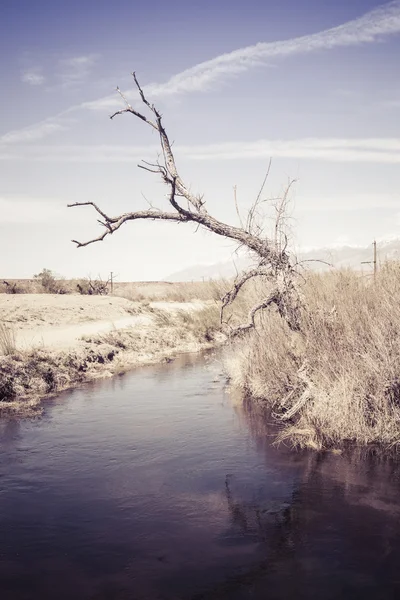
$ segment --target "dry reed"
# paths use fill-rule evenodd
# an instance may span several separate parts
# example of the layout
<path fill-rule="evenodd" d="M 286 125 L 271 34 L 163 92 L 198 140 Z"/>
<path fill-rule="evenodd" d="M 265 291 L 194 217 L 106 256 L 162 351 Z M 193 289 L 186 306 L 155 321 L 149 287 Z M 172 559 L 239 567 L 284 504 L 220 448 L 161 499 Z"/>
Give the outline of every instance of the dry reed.
<path fill-rule="evenodd" d="M 362 445 L 376 444 L 398 447 L 400 441 L 400 264 L 385 264 L 375 282 L 351 271 L 339 271 L 321 275 L 309 274 L 304 285 L 304 306 L 301 333 L 292 333 L 273 310 L 259 317 L 257 330 L 232 345 L 226 356 L 226 365 L 233 384 L 269 407 L 282 426 L 279 440 L 288 440 L 295 445 L 318 448 L 342 446 L 347 443 Z"/>
<path fill-rule="evenodd" d="M 0 321 L 0 350 L 1 354 L 6 356 L 15 354 L 16 350 L 16 341 L 15 332 L 13 327 L 8 326 L 4 323 Z"/>

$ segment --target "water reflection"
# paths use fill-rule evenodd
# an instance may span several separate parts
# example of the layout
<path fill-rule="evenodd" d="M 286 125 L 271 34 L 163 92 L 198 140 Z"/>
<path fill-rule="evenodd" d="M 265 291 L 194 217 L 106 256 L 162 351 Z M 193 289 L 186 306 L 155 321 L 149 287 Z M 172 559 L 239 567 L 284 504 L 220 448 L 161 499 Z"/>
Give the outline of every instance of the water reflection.
<path fill-rule="evenodd" d="M 47 403 L 43 417 L 32 421 L 0 421 L 0 595 L 8 600 L 137 599 L 230 598 L 238 600 L 250 598 L 395 598 L 400 590 L 399 559 L 399 461 L 355 452 L 341 455 L 300 453 L 270 445 L 277 428 L 268 424 L 263 413 L 253 406 L 234 404 L 226 392 L 219 362 L 210 355 L 203 361 L 190 354 L 170 364 L 158 365 L 61 395 L 57 400 Z"/>
<path fill-rule="evenodd" d="M 19 438 L 20 434 L 20 422 L 18 419 L 10 418 L 8 419 L 0 420 L 0 443 L 1 447 L 6 447 L 12 444 Z"/>
<path fill-rule="evenodd" d="M 245 501 L 235 499 L 230 478 L 226 479 L 226 499 L 231 517 L 231 526 L 242 533 L 243 537 L 257 539 L 259 560 L 193 598 L 277 598 L 396 598 L 400 590 L 400 578 L 398 568 L 400 557 L 398 484 L 399 464 L 397 460 L 368 455 L 357 450 L 340 457 L 329 454 L 310 454 L 303 456 L 304 466 L 301 479 L 295 487 L 289 501 L 272 506 L 268 498 Z"/>

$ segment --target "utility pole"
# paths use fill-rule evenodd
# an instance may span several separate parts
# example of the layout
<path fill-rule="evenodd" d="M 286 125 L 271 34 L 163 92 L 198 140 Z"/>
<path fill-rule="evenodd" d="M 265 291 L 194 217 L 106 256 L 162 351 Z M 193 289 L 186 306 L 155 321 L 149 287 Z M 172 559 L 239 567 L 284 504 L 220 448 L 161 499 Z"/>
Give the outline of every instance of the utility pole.
<path fill-rule="evenodd" d="M 110 275 L 110 283 L 111 295 L 113 292 L 113 272 L 111 272 Z"/>
<path fill-rule="evenodd" d="M 373 245 L 373 261 L 364 261 L 360 264 L 373 264 L 373 271 L 374 281 L 376 281 L 377 269 L 377 247 L 376 240 L 374 240 Z"/>

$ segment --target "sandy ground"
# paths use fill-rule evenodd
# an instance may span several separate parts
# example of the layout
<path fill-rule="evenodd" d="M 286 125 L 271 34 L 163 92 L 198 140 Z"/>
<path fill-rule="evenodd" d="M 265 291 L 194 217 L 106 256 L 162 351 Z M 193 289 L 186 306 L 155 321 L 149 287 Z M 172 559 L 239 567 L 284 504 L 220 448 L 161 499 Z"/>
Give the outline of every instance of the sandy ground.
<path fill-rule="evenodd" d="M 124 298 L 103 296 L 62 295 L 42 294 L 0 294 L 0 321 L 11 324 L 17 329 L 31 329 L 42 326 L 57 326 L 74 325 L 94 321 L 111 321 L 126 317 L 137 313 L 140 305 Z"/>
<path fill-rule="evenodd" d="M 29 414 L 41 409 L 41 399 L 58 393 L 62 390 L 102 377 L 108 377 L 139 365 L 171 359 L 179 353 L 196 351 L 214 346 L 219 341 L 214 335 L 214 317 L 207 321 L 209 303 L 199 302 L 134 302 L 120 297 L 102 296 L 27 294 L 12 295 L 0 294 L 0 322 L 15 332 L 16 350 L 0 357 L 0 414 Z M 0 337 L 0 352 L 5 346 Z M 183 311 L 193 314 L 184 316 Z"/>
<path fill-rule="evenodd" d="M 137 302 L 133 302 L 124 298 L 107 296 L 58 295 L 44 294 L 22 294 L 18 295 L 0 294 L 0 321 L 14 328 L 17 348 L 23 350 L 38 348 L 70 349 L 79 345 L 81 339 L 86 336 L 92 336 L 122 329 L 133 328 L 137 329 L 152 325 L 151 308 L 170 312 L 181 310 L 199 310 L 205 305 L 200 302 L 179 303 L 175 302 L 153 302 L 143 307 Z"/>
<path fill-rule="evenodd" d="M 16 332 L 16 344 L 18 349 L 23 350 L 37 347 L 61 349 L 66 349 L 75 347 L 83 337 L 96 335 L 127 328 L 148 325 L 151 323 L 151 316 L 132 316 L 108 321 L 102 320 L 83 323 L 49 327 L 45 326 L 32 328 L 25 328 Z"/>

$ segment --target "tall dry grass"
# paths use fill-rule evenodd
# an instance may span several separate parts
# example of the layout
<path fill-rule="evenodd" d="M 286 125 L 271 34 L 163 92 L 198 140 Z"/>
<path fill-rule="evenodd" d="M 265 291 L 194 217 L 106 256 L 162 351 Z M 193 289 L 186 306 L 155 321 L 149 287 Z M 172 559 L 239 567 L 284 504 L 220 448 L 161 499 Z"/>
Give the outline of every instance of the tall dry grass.
<path fill-rule="evenodd" d="M 174 310 L 176 311 L 152 310 L 153 321 L 157 328 L 168 327 L 175 329 L 178 337 L 184 331 L 191 334 L 197 342 L 210 342 L 216 340 L 220 332 L 219 306 L 216 303 L 205 307 L 199 310 Z"/>
<path fill-rule="evenodd" d="M 361 445 L 376 444 L 400 446 L 400 264 L 384 264 L 375 281 L 351 271 L 342 271 L 319 275 L 309 274 L 303 287 L 305 308 L 302 313 L 302 333 L 292 333 L 273 310 L 259 317 L 257 330 L 231 345 L 226 354 L 226 364 L 233 385 L 240 387 L 246 393 L 269 407 L 282 426 L 280 440 L 288 440 L 297 445 L 317 448 L 339 446 L 350 442 Z"/>
<path fill-rule="evenodd" d="M 16 353 L 16 338 L 14 329 L 2 322 L 0 322 L 0 354 L 4 356 L 12 355 Z"/>
<path fill-rule="evenodd" d="M 211 280 L 202 282 L 178 282 L 174 283 L 164 282 L 157 282 L 122 284 L 115 284 L 114 289 L 114 295 L 123 297 L 133 301 L 152 301 L 187 302 L 199 300 L 203 301 L 214 300 L 219 300 L 221 296 L 221 291 L 225 286 L 223 281 L 215 281 Z"/>

